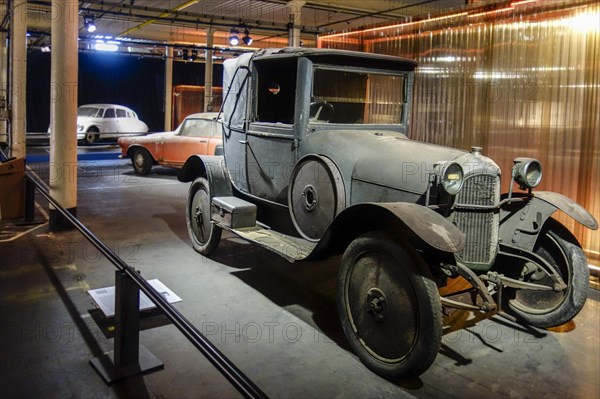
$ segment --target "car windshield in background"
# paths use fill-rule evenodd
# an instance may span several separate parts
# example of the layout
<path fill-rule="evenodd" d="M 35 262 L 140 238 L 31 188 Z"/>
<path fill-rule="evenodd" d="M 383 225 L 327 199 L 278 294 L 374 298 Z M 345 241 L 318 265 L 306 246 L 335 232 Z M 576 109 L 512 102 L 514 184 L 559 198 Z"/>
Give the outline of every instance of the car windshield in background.
<path fill-rule="evenodd" d="M 186 119 L 180 129 L 179 135 L 183 136 L 211 137 L 211 133 L 212 121 L 204 119 Z"/>
<path fill-rule="evenodd" d="M 97 115 L 101 110 L 101 109 L 94 107 L 80 107 L 78 110 L 77 116 L 86 117 L 96 117 Z"/>
<path fill-rule="evenodd" d="M 405 76 L 401 75 L 345 70 L 336 70 L 319 67 L 314 72 L 314 81 L 312 102 L 316 105 L 326 103 L 331 105 L 331 117 L 325 120 L 330 123 L 357 124 L 402 124 L 403 108 L 405 96 Z"/>

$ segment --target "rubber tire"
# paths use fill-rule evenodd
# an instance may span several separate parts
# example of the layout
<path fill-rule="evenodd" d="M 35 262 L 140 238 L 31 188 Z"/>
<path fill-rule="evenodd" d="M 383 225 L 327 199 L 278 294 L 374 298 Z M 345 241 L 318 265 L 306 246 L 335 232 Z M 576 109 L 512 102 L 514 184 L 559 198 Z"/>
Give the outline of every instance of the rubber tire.
<path fill-rule="evenodd" d="M 396 380 L 401 377 L 419 375 L 428 369 L 435 359 L 441 343 L 442 329 L 442 311 L 438 290 L 425 263 L 415 250 L 394 241 L 385 232 L 369 232 L 355 239 L 347 248 L 342 258 L 342 263 L 339 271 L 337 296 L 338 308 L 343 330 L 354 352 L 365 365 L 377 374 L 389 380 Z M 416 300 L 418 314 L 415 313 L 416 337 L 412 337 L 413 341 L 412 346 L 399 361 L 389 361 L 375 356 L 367 349 L 367 345 L 361 337 L 361 333 L 355 330 L 354 322 L 349 309 L 348 298 L 348 283 L 356 265 L 357 260 L 370 251 L 375 251 L 392 257 L 397 263 L 403 277 L 407 278 L 414 289 L 413 293 Z M 405 303 L 398 302 L 398 309 L 407 307 Z M 384 320 L 380 325 L 388 321 Z M 379 330 L 385 332 L 385 328 Z"/>
<path fill-rule="evenodd" d="M 98 134 L 99 132 L 97 129 L 92 127 L 93 128 L 89 128 L 84 137 L 83 142 L 86 145 L 92 145 L 98 140 L 99 136 Z"/>
<path fill-rule="evenodd" d="M 590 276 L 586 256 L 574 237 L 565 227 L 553 219 L 549 219 L 539 236 L 534 251 L 548 261 L 552 266 L 557 266 L 558 270 L 568 287 L 564 298 L 561 303 L 545 311 L 539 309 L 534 313 L 528 312 L 514 306 L 514 300 L 507 300 L 505 308 L 520 321 L 532 326 L 542 328 L 547 328 L 561 325 L 573 319 L 581 310 L 586 302 Z"/>
<path fill-rule="evenodd" d="M 131 157 L 133 169 L 136 175 L 148 175 L 151 171 L 152 167 L 154 163 L 154 160 L 148 151 L 142 148 L 134 148 L 131 153 Z"/>
<path fill-rule="evenodd" d="M 216 250 L 221 239 L 222 229 L 210 221 L 210 208 L 212 198 L 208 181 L 206 178 L 201 177 L 194 180 L 190 187 L 186 207 L 186 220 L 188 233 L 192 242 L 193 247 L 195 251 L 203 255 L 208 256 Z M 197 218 L 195 215 L 197 206 L 202 207 L 201 212 L 204 224 L 210 225 L 208 232 L 208 238 L 199 236 Z"/>

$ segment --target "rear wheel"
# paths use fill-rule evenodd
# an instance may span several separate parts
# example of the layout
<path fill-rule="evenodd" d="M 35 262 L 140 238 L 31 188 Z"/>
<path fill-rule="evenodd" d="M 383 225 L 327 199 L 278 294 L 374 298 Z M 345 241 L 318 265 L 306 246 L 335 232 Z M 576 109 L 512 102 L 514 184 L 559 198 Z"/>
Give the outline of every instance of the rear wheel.
<path fill-rule="evenodd" d="M 131 159 L 134 171 L 137 175 L 146 175 L 150 173 L 154 161 L 152 157 L 147 150 L 141 148 L 137 148 L 132 151 Z"/>
<path fill-rule="evenodd" d="M 561 277 L 567 286 L 563 291 L 550 290 L 544 291 L 538 291 L 522 289 L 507 289 L 507 310 L 522 321 L 535 327 L 546 328 L 560 325 L 566 323 L 576 316 L 585 304 L 589 282 L 589 271 L 586 257 L 581 248 L 566 228 L 551 218 L 547 223 L 539 237 L 534 250 L 537 254 L 548 262 Z M 543 285 L 554 286 L 553 281 L 543 270 L 533 263 L 527 263 L 522 269 L 519 278 L 524 281 Z"/>
<path fill-rule="evenodd" d="M 186 219 L 188 230 L 193 246 L 194 250 L 204 255 L 208 255 L 215 251 L 220 241 L 222 229 L 211 222 L 211 202 L 212 198 L 208 180 L 202 177 L 196 179 L 190 187 L 186 209 Z"/>
<path fill-rule="evenodd" d="M 396 379 L 401 376 L 422 374 L 433 362 L 440 346 L 442 331 L 441 307 L 437 288 L 426 265 L 413 249 L 396 243 L 386 233 L 372 232 L 361 236 L 353 241 L 344 253 L 338 279 L 338 305 L 342 326 L 351 347 L 365 365 L 376 373 L 388 379 Z"/>

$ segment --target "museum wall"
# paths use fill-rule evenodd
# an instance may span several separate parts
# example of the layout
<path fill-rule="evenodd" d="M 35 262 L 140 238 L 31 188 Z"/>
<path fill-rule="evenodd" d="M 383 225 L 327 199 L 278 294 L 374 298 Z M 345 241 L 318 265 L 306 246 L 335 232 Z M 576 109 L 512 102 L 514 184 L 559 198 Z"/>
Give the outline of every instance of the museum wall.
<path fill-rule="evenodd" d="M 126 55 L 102 53 L 79 53 L 78 105 L 93 103 L 109 103 L 125 105 L 136 111 L 140 119 L 148 124 L 150 131 L 162 131 L 164 126 L 164 91 L 165 61 L 159 58 L 144 58 Z M 38 50 L 33 50 L 28 53 L 27 66 L 27 132 L 46 132 L 50 122 L 50 76 L 51 70 L 50 53 L 44 53 Z M 173 85 L 204 85 L 204 63 L 194 62 L 175 62 L 173 72 Z M 222 86 L 222 64 L 214 64 L 213 85 Z"/>
<path fill-rule="evenodd" d="M 555 191 L 575 199 L 600 220 L 600 68 L 600 5 L 596 2 L 571 1 L 566 3 L 548 2 L 532 2 L 501 11 L 445 15 L 424 23 L 411 22 L 384 28 L 378 27 L 320 38 L 320 47 L 350 49 L 408 57 L 418 60 L 411 130 L 411 138 L 466 149 L 475 146 L 484 147 L 484 154 L 494 159 L 503 170 L 502 185 L 504 191 L 508 190 L 512 160 L 520 155 L 541 159 L 544 169 L 544 178 L 538 190 Z M 571 219 L 562 214 L 557 216 L 578 237 L 592 263 L 600 264 L 600 232 L 581 227 Z"/>

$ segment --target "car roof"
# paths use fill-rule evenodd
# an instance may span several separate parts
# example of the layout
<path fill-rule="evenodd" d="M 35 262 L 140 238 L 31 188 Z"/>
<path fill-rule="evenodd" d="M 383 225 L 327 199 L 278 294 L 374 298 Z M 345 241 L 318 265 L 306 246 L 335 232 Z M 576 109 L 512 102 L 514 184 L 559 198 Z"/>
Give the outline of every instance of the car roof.
<path fill-rule="evenodd" d="M 131 108 L 122 105 L 114 104 L 100 103 L 96 103 L 94 104 L 90 104 L 80 105 L 79 108 L 84 107 L 88 107 L 107 108 L 120 108 L 134 112 Z"/>
<path fill-rule="evenodd" d="M 211 119 L 214 119 L 218 117 L 219 113 L 217 112 L 205 112 L 201 113 L 196 113 L 186 116 L 186 119 L 191 118 Z"/>
<path fill-rule="evenodd" d="M 321 62 L 349 66 L 372 67 L 379 67 L 386 69 L 392 67 L 409 70 L 414 70 L 417 65 L 416 61 L 412 59 L 396 56 L 345 50 L 321 48 L 286 47 L 275 49 L 262 49 L 254 53 L 253 61 L 267 60 L 275 58 L 287 58 L 305 57 L 317 62 Z"/>

